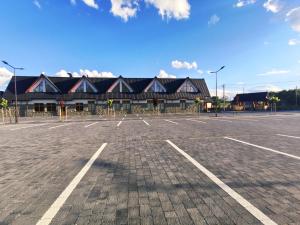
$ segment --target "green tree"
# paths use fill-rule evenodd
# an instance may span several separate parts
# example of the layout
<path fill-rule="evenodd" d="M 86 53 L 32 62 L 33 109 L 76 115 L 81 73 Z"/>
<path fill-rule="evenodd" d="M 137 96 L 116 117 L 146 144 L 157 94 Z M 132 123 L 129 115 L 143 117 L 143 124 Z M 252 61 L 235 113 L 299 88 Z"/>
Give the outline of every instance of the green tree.
<path fill-rule="evenodd" d="M 198 97 L 196 98 L 195 98 L 194 102 L 197 107 L 198 112 L 199 114 L 201 110 L 201 106 L 203 102 L 204 101 L 200 99 L 202 98 Z"/>
<path fill-rule="evenodd" d="M 6 109 L 8 108 L 8 100 L 4 99 L 5 98 L 1 98 L 0 103 L 1 108 Z"/>
<path fill-rule="evenodd" d="M 272 106 L 272 111 L 273 109 L 276 113 L 277 108 L 276 110 L 277 106 L 277 102 L 278 103 L 281 101 L 280 98 L 274 95 L 270 97 L 269 100 L 271 102 Z"/>
<path fill-rule="evenodd" d="M 108 116 L 111 108 L 112 110 L 113 104 L 113 100 L 112 99 L 108 99 L 107 102 L 107 107 L 108 105 L 107 111 L 108 109 Z"/>

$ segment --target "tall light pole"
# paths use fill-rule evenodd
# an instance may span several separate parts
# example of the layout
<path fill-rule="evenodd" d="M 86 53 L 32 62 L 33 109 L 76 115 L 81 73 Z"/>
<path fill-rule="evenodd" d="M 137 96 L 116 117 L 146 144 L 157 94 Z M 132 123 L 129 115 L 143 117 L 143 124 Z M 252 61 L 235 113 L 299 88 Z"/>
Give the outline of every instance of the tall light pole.
<path fill-rule="evenodd" d="M 218 116 L 217 113 L 217 99 L 218 93 L 217 89 L 218 81 L 217 80 L 218 76 L 218 72 L 219 72 L 225 68 L 225 66 L 222 66 L 220 69 L 214 72 L 209 72 L 215 74 L 216 76 L 216 90 L 215 105 L 215 116 L 217 117 Z"/>
<path fill-rule="evenodd" d="M 17 106 L 17 91 L 16 76 L 16 70 L 24 70 L 24 68 L 19 67 L 15 67 L 11 65 L 7 62 L 6 61 L 2 61 L 3 63 L 13 69 L 14 73 L 14 87 L 15 103 L 15 123 L 18 123 L 18 119 Z"/>

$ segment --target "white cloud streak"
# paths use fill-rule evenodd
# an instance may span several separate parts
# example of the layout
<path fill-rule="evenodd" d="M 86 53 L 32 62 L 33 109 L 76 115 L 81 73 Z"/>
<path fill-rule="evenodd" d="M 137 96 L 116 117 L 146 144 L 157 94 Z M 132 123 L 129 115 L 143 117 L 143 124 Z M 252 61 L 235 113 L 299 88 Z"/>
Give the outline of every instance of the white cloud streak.
<path fill-rule="evenodd" d="M 37 8 L 41 9 L 42 8 L 40 2 L 38 0 L 34 0 L 33 3 Z"/>
<path fill-rule="evenodd" d="M 72 72 L 72 76 L 75 77 L 82 77 L 84 75 L 90 77 L 116 77 L 113 73 L 109 72 L 102 72 L 95 70 L 91 70 L 91 71 L 86 69 L 84 70 L 81 69 L 79 72 Z M 61 70 L 55 74 L 56 76 L 61 77 L 69 77 L 69 75 L 67 71 L 63 69 Z"/>
<path fill-rule="evenodd" d="M 176 78 L 176 76 L 174 75 L 169 74 L 165 71 L 164 70 L 160 70 L 160 72 L 158 76 L 156 77 L 161 78 Z"/>
<path fill-rule="evenodd" d="M 188 1 L 189 0 L 145 0 L 146 3 L 150 5 L 152 5 L 157 8 L 159 13 L 162 17 L 163 18 L 171 19 L 173 18 L 177 20 L 186 19 L 188 19 L 190 15 L 190 11 L 191 7 Z"/>
<path fill-rule="evenodd" d="M 0 90 L 2 89 L 4 90 L 7 84 L 13 75 L 13 73 L 8 70 L 4 67 L 0 67 Z"/>
<path fill-rule="evenodd" d="M 288 45 L 292 46 L 299 45 L 300 44 L 300 40 L 296 39 L 291 39 L 288 41 Z"/>
<path fill-rule="evenodd" d="M 238 0 L 238 2 L 233 6 L 239 8 L 249 5 L 256 3 L 256 0 Z"/>
<path fill-rule="evenodd" d="M 282 8 L 280 3 L 279 0 L 267 0 L 263 5 L 263 6 L 267 11 L 271 11 L 273 13 L 278 13 L 281 9 Z"/>
<path fill-rule="evenodd" d="M 97 9 L 99 8 L 99 6 L 96 2 L 95 0 L 82 0 L 86 5 L 92 8 Z"/>
<path fill-rule="evenodd" d="M 198 67 L 197 63 L 195 61 L 193 62 L 188 62 L 184 61 L 174 60 L 173 62 L 172 60 L 172 64 L 171 62 L 173 68 L 178 69 L 186 69 L 190 70 L 193 69 L 197 69 Z"/>
<path fill-rule="evenodd" d="M 215 25 L 220 21 L 220 17 L 215 14 L 211 16 L 208 22 L 209 27 L 210 26 Z"/>
<path fill-rule="evenodd" d="M 256 75 L 259 76 L 274 76 L 288 74 L 291 72 L 288 70 L 283 70 L 273 69 L 264 73 L 258 74 Z"/>
<path fill-rule="evenodd" d="M 118 16 L 122 18 L 126 23 L 130 17 L 135 17 L 138 9 L 138 1 L 136 0 L 111 0 L 111 2 L 112 6 L 110 11 L 114 16 Z"/>
<path fill-rule="evenodd" d="M 289 22 L 293 30 L 297 32 L 300 32 L 300 7 L 296 8 L 295 8 L 289 11 L 286 15 L 286 21 Z"/>

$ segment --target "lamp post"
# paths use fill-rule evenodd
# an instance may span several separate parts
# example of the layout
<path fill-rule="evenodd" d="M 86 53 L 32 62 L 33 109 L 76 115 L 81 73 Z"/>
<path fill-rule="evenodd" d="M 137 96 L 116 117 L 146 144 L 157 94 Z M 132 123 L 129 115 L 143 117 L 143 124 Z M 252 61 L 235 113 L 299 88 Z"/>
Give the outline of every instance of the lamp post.
<path fill-rule="evenodd" d="M 220 69 L 214 72 L 209 72 L 216 75 L 216 89 L 215 104 L 215 117 L 219 116 L 217 114 L 217 99 L 218 93 L 217 89 L 218 81 L 217 80 L 218 76 L 218 72 L 219 72 L 225 68 L 225 66 L 222 66 Z"/>
<path fill-rule="evenodd" d="M 17 92 L 16 77 L 16 70 L 24 70 L 24 68 L 18 67 L 20 68 L 16 67 L 15 67 L 11 65 L 7 62 L 6 61 L 2 61 L 3 63 L 13 69 L 14 73 L 14 86 L 15 102 L 15 123 L 18 123 L 18 119 L 17 106 Z"/>

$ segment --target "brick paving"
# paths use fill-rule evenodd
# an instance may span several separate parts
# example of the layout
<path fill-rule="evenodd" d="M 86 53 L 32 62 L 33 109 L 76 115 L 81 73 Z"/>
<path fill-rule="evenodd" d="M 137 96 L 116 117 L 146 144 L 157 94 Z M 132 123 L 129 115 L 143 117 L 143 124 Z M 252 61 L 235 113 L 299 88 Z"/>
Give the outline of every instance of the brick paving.
<path fill-rule="evenodd" d="M 96 151 L 104 143 L 109 143 L 54 218 L 51 224 L 180 224 L 243 224 L 261 224 L 258 220 L 169 145 L 164 140 L 169 139 L 204 166 L 278 224 L 294 225 L 300 223 L 300 186 L 299 177 L 300 161 L 227 140 L 222 137 L 228 136 L 281 151 L 300 156 L 299 140 L 276 136 L 277 133 L 300 136 L 299 116 L 282 116 L 283 120 L 272 120 L 276 117 L 258 118 L 259 122 L 247 121 L 238 121 L 234 118 L 224 118 L 234 122 L 213 121 L 207 117 L 200 118 L 208 124 L 197 123 L 173 116 L 170 120 L 176 121 L 178 125 L 167 122 L 162 119 L 144 118 L 151 126 L 147 126 L 140 120 L 126 118 L 118 128 L 117 121 L 100 121 L 97 125 L 87 128 L 83 127 L 91 122 L 76 122 L 68 126 L 51 130 L 47 128 L 60 124 L 49 124 L 38 127 L 11 131 L 10 127 L 26 126 L 24 124 L 5 127 L 0 127 L 0 225 L 21 224 L 25 225 L 35 224 Z"/>

